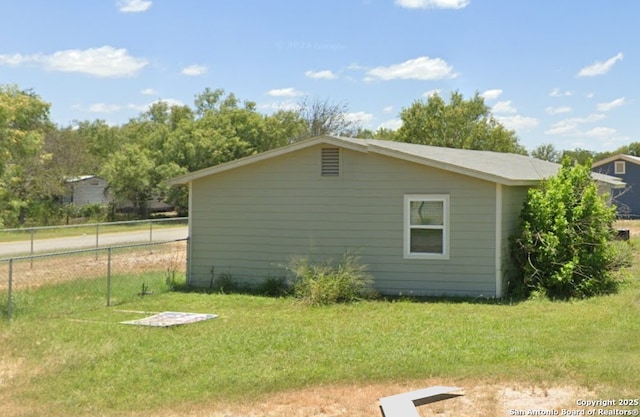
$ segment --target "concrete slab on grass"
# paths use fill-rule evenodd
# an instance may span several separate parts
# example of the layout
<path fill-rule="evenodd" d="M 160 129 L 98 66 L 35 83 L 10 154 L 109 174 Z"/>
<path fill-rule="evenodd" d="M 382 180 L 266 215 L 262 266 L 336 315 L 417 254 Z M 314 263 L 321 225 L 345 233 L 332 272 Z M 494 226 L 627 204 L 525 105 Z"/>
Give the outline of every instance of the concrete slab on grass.
<path fill-rule="evenodd" d="M 451 393 L 463 389 L 456 387 L 435 386 L 432 387 L 404 393 L 386 397 L 380 399 L 380 406 L 383 417 L 419 417 L 416 407 L 422 405 L 460 396 L 463 394 Z"/>

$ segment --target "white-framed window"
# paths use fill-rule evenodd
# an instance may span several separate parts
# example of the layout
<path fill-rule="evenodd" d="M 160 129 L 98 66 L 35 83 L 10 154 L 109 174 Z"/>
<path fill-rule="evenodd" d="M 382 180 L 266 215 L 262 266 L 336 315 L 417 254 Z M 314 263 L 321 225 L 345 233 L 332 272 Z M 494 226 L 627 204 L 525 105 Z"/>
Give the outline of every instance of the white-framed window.
<path fill-rule="evenodd" d="M 404 195 L 404 259 L 449 259 L 449 195 L 442 194 Z"/>
<path fill-rule="evenodd" d="M 614 164 L 614 173 L 617 174 L 625 174 L 626 172 L 626 166 L 625 161 L 615 161 Z"/>

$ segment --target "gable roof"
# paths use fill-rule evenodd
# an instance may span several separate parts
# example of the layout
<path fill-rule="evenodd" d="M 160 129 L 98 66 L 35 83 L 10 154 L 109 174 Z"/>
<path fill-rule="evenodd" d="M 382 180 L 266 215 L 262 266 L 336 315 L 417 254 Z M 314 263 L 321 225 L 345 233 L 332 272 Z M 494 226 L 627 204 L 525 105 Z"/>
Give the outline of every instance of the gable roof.
<path fill-rule="evenodd" d="M 624 154 L 618 154 L 593 163 L 592 166 L 594 168 L 607 164 L 614 161 L 621 160 L 627 161 L 635 164 L 640 165 L 640 157 L 633 156 Z"/>
<path fill-rule="evenodd" d="M 382 140 L 361 139 L 326 135 L 316 137 L 286 146 L 211 167 L 177 177 L 169 181 L 170 185 L 183 184 L 211 175 L 235 169 L 261 161 L 284 155 L 320 144 L 325 144 L 350 149 L 358 152 L 379 154 L 493 182 L 505 185 L 537 185 L 542 179 L 555 175 L 561 165 L 523 155 L 497 152 L 449 148 Z M 625 184 L 618 178 L 593 172 L 593 179 L 619 188 Z"/>

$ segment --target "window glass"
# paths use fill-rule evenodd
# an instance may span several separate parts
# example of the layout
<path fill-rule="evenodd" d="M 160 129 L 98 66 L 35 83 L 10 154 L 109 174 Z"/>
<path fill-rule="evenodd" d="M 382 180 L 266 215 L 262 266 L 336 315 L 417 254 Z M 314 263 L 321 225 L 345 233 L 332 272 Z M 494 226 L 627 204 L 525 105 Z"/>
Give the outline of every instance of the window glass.
<path fill-rule="evenodd" d="M 443 201 L 410 201 L 411 209 L 410 207 L 411 219 L 411 225 L 443 225 L 444 218 L 443 217 Z"/>
<path fill-rule="evenodd" d="M 414 229 L 411 230 L 411 237 L 410 248 L 412 253 L 443 253 L 443 230 L 439 229 Z"/>

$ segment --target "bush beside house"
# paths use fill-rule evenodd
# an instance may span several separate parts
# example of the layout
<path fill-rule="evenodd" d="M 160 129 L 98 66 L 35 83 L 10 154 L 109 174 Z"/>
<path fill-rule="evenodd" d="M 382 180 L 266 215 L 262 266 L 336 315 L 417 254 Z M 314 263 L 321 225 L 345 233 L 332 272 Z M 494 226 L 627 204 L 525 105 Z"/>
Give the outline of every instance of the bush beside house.
<path fill-rule="evenodd" d="M 581 298 L 610 292 L 616 289 L 617 282 L 612 273 L 616 263 L 616 252 L 612 242 L 612 228 L 616 217 L 615 208 L 608 205 L 604 196 L 598 193 L 597 184 L 591 179 L 590 164 L 572 166 L 569 159 L 565 159 L 558 174 L 543 181 L 538 188 L 530 188 L 522 210 L 520 232 L 512 239 L 512 251 L 515 273 L 508 285 L 511 296 L 530 296 L 536 294 L 554 299 Z"/>

